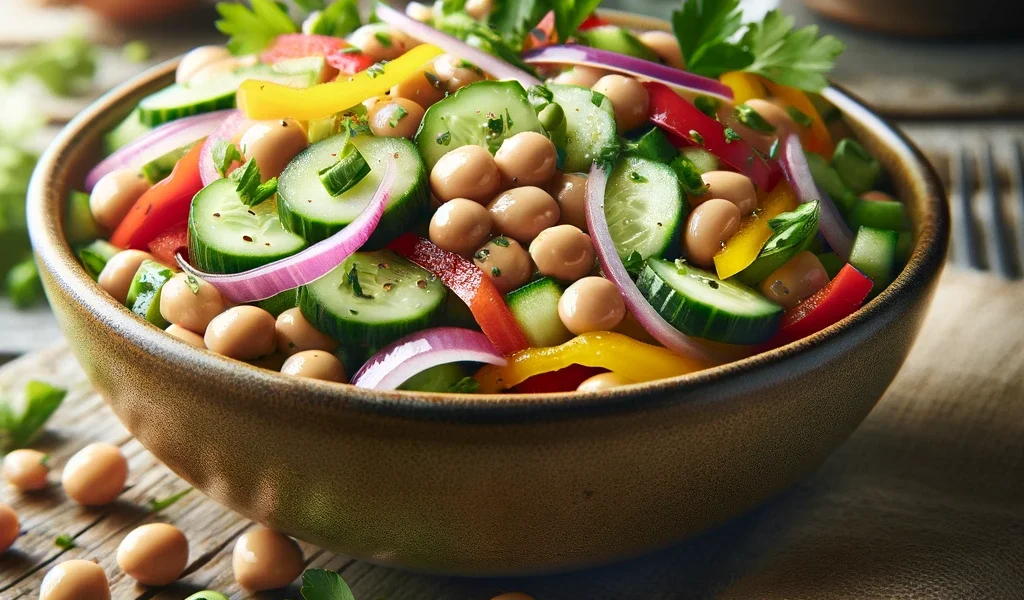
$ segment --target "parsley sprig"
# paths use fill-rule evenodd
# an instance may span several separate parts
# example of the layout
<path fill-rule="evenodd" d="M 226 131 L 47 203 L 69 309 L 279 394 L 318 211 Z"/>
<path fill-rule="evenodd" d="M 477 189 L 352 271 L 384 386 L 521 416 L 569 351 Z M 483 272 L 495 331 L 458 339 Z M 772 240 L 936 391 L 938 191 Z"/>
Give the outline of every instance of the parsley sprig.
<path fill-rule="evenodd" d="M 218 30 L 230 37 L 227 46 L 231 53 L 237 55 L 257 53 L 265 48 L 279 35 L 298 32 L 298 27 L 284 7 L 273 0 L 251 0 L 251 9 L 242 3 L 218 2 L 215 8 L 221 17 L 215 24 Z"/>

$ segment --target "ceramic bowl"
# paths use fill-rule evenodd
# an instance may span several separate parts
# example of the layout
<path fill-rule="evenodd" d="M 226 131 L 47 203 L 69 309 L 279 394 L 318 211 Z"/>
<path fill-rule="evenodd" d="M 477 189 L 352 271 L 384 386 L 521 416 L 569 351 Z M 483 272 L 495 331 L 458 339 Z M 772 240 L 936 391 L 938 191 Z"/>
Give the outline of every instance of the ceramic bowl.
<path fill-rule="evenodd" d="M 84 111 L 65 128 L 39 163 L 29 194 L 30 229 L 48 298 L 71 347 L 98 391 L 141 443 L 190 484 L 244 516 L 313 543 L 360 559 L 425 572 L 468 575 L 538 574 L 602 564 L 670 545 L 736 516 L 786 488 L 821 463 L 861 422 L 896 375 L 916 336 L 941 271 L 948 240 L 948 209 L 939 179 L 916 148 L 902 134 L 841 89 L 826 91 L 870 150 L 885 162 L 913 220 L 917 244 L 908 265 L 888 289 L 849 319 L 787 347 L 695 374 L 593 394 L 471 396 L 376 391 L 285 376 L 193 348 L 139 319 L 101 290 L 79 266 L 62 234 L 61 208 L 69 190 L 81 186 L 85 172 L 98 161 L 100 136 L 123 118 L 140 98 L 172 82 L 174 64 L 164 64 L 124 84 Z M 633 18 L 628 23 L 650 28 L 665 23 Z"/>

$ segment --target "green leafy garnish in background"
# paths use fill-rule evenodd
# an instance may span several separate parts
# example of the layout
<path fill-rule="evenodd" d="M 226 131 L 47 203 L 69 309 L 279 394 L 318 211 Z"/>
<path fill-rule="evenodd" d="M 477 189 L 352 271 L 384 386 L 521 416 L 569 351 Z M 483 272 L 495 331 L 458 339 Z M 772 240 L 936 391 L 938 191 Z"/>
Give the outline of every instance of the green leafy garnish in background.
<path fill-rule="evenodd" d="M 194 488 L 189 487 L 179 492 L 164 498 L 154 498 L 149 501 L 148 506 L 151 513 L 157 513 L 171 506 L 179 501 L 187 495 L 192 492 Z"/>
<path fill-rule="evenodd" d="M 66 394 L 66 390 L 40 381 L 29 381 L 25 387 L 20 408 L 15 406 L 15 401 L 8 397 L 0 397 L 0 451 L 9 451 L 27 446 L 36 436 L 53 413 L 60 405 Z"/>
<path fill-rule="evenodd" d="M 68 534 L 61 534 L 55 539 L 54 544 L 59 548 L 63 550 L 69 550 L 75 548 L 77 545 L 74 539 L 74 537 Z"/>
<path fill-rule="evenodd" d="M 92 81 L 96 71 L 96 53 L 93 44 L 80 35 L 55 40 L 29 49 L 21 53 L 13 60 L 8 63 L 0 65 L 0 79 L 10 84 L 24 77 L 33 76 L 39 80 L 53 93 L 60 96 L 70 96 L 80 91 Z"/>
<path fill-rule="evenodd" d="M 565 41 L 570 37 L 596 8 L 602 0 L 554 0 L 552 4 L 555 18 L 555 28 L 559 41 Z"/>
<path fill-rule="evenodd" d="M 284 7 L 273 0 L 251 0 L 251 8 L 240 3 L 226 2 L 217 2 L 216 9 L 221 17 L 215 24 L 219 31 L 230 37 L 227 46 L 231 53 L 237 55 L 257 53 L 265 48 L 279 35 L 298 32 L 298 28 Z"/>
<path fill-rule="evenodd" d="M 356 0 L 336 0 L 323 8 L 309 33 L 339 37 L 347 35 L 362 25 L 358 9 L 358 4 Z"/>
<path fill-rule="evenodd" d="M 134 63 L 144 63 L 152 57 L 152 51 L 149 45 L 145 42 L 141 40 L 134 40 L 125 44 L 122 48 L 122 55 L 127 62 Z"/>
<path fill-rule="evenodd" d="M 752 56 L 742 48 L 730 43 L 729 39 L 742 28 L 742 11 L 739 5 L 739 0 L 684 0 L 681 8 L 672 14 L 673 31 L 677 37 L 687 70 L 710 77 L 716 77 L 725 72 L 741 69 L 752 61 Z"/>
<path fill-rule="evenodd" d="M 302 573 L 302 585 L 300 591 L 304 600 L 355 600 L 355 597 L 349 587 L 338 573 L 322 569 L 308 569 Z"/>

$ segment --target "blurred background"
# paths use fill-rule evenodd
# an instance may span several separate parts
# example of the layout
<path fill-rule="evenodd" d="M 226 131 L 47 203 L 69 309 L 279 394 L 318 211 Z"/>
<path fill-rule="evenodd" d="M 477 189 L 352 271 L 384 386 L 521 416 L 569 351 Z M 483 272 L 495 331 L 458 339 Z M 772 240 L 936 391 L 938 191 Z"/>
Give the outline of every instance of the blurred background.
<path fill-rule="evenodd" d="M 947 184 L 954 213 L 954 245 L 949 259 L 962 266 L 991 271 L 1003 277 L 1019 280 L 1024 249 L 1024 50 L 1024 13 L 1014 0 L 744 0 L 746 16 L 757 18 L 777 7 L 794 16 L 798 25 L 814 23 L 848 43 L 833 78 L 902 126 L 927 154 Z M 200 44 L 224 41 L 213 25 L 215 13 L 207 0 L 0 0 L 0 177 L 0 278 L 14 284 L 13 295 L 0 284 L 0 361 L 51 344 L 61 336 L 43 301 L 37 300 L 31 285 L 18 285 L 32 276 L 23 221 L 24 191 L 37 155 L 67 121 L 103 92 L 143 70 Z M 680 0 L 606 0 L 601 6 L 668 18 Z"/>

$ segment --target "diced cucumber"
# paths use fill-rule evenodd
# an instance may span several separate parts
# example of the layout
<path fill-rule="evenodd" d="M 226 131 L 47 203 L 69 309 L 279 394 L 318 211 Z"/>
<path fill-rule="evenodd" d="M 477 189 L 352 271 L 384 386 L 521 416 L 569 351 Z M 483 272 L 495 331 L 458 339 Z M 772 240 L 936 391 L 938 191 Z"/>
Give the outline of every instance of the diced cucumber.
<path fill-rule="evenodd" d="M 604 211 L 608 222 L 610 233 L 620 257 L 625 260 L 634 252 L 638 252 L 641 258 L 658 257 L 677 253 L 681 226 L 689 213 L 689 207 L 675 172 L 668 165 L 638 157 L 626 156 L 618 161 L 609 178 L 605 195 Z"/>
<path fill-rule="evenodd" d="M 869 153 L 855 140 L 851 138 L 845 138 L 838 143 L 830 163 L 847 187 L 859 195 L 875 188 L 882 173 L 881 163 Z"/>
<path fill-rule="evenodd" d="M 564 291 L 562 287 L 551 278 L 545 277 L 510 292 L 504 297 L 513 316 L 519 325 L 531 347 L 547 347 L 559 345 L 569 340 L 572 336 L 561 321 L 558 312 L 558 303 Z"/>
<path fill-rule="evenodd" d="M 121 251 L 121 249 L 111 244 L 105 240 L 99 239 L 77 249 L 77 255 L 84 269 L 94 280 L 98 280 L 99 275 L 102 271 L 108 261 L 115 255 Z"/>
<path fill-rule="evenodd" d="M 493 155 L 505 139 L 519 133 L 528 131 L 545 133 L 523 86 L 515 81 L 481 81 L 469 85 L 433 105 L 426 112 L 414 139 L 429 172 L 440 158 L 456 148 L 467 145 L 476 145 L 488 148 Z"/>
<path fill-rule="evenodd" d="M 299 305 L 303 314 L 313 326 L 339 341 L 345 348 L 351 362 L 361 362 L 386 345 L 406 335 L 435 325 L 442 314 L 447 289 L 435 276 L 389 250 L 372 252 L 357 252 L 325 276 L 299 290 Z"/>
<path fill-rule="evenodd" d="M 421 220 L 426 218 L 429 211 L 429 195 L 426 170 L 414 144 L 402 138 L 360 136 L 350 139 L 369 166 L 371 171 L 355 185 L 336 197 L 329 193 L 321 181 L 318 173 L 336 164 L 349 139 L 343 133 L 309 147 L 293 159 L 279 177 L 278 194 L 278 208 L 284 227 L 312 243 L 325 239 L 344 228 L 362 212 L 379 186 L 383 176 L 386 156 L 394 157 L 398 167 L 396 180 L 384 215 L 365 247 L 372 248 L 380 247 Z"/>
<path fill-rule="evenodd" d="M 639 289 L 659 314 L 680 331 L 693 336 L 731 344 L 754 344 L 766 341 L 779 329 L 783 309 L 757 292 L 739 283 L 720 280 L 713 274 L 691 266 L 680 260 L 674 262 L 660 259 L 649 259 L 637 282 Z"/>
<path fill-rule="evenodd" d="M 202 270 L 215 273 L 235 273 L 258 267 L 293 254 L 303 249 L 306 244 L 302 238 L 284 229 L 278 216 L 276 202 L 272 199 L 250 207 L 243 202 L 236 190 L 236 182 L 230 179 L 219 179 L 197 193 L 192 202 L 189 218 L 189 255 L 193 265 Z"/>
<path fill-rule="evenodd" d="M 634 141 L 626 142 L 625 153 L 662 163 L 669 163 L 678 156 L 679 152 L 671 143 L 661 130 L 655 127 L 647 131 Z"/>
<path fill-rule="evenodd" d="M 658 56 L 635 36 L 626 29 L 612 25 L 604 25 L 573 33 L 578 41 L 584 45 L 621 54 L 632 56 L 654 62 L 658 62 Z"/>
<path fill-rule="evenodd" d="M 141 171 L 151 185 L 156 183 L 162 180 L 169 175 L 179 160 L 200 141 L 197 141 L 171 151 L 149 162 L 142 166 Z"/>
<path fill-rule="evenodd" d="M 765 244 L 754 261 L 736 276 L 743 283 L 750 286 L 757 286 L 774 271 L 783 265 L 800 252 L 811 249 L 815 243 L 819 216 L 818 201 L 813 201 L 799 205 L 795 211 L 783 213 L 770 220 L 769 225 L 774 233 Z"/>
<path fill-rule="evenodd" d="M 245 80 L 256 79 L 300 88 L 312 86 L 316 81 L 317 73 L 308 72 L 298 73 L 281 73 L 266 65 L 257 65 L 252 67 L 241 68 L 230 74 L 210 81 L 194 85 L 182 84 L 174 84 L 141 100 L 138 107 L 140 121 L 147 126 L 154 127 L 163 123 L 187 116 L 235 107 L 237 87 Z"/>
<path fill-rule="evenodd" d="M 74 244 L 81 243 L 99 238 L 102 234 L 101 228 L 95 220 L 90 207 L 90 195 L 84 192 L 72 190 L 69 194 L 64 224 L 65 234 L 69 243 Z"/>
<path fill-rule="evenodd" d="M 254 304 L 272 314 L 275 318 L 287 310 L 294 308 L 298 305 L 297 289 L 285 291 L 263 300 L 257 302 Z"/>
<path fill-rule="evenodd" d="M 141 121 L 139 108 L 135 108 L 122 122 L 109 132 L 104 135 L 103 142 L 104 153 L 107 155 L 111 154 L 122 147 L 140 138 L 150 132 L 153 129 Z"/>
<path fill-rule="evenodd" d="M 818 254 L 817 257 L 826 271 L 830 279 L 835 277 L 846 263 L 834 252 L 830 252 L 828 253 Z"/>
<path fill-rule="evenodd" d="M 126 304 L 133 312 L 160 328 L 166 328 L 170 324 L 160 313 L 160 298 L 163 285 L 175 275 L 172 270 L 164 265 L 152 260 L 147 260 L 142 262 L 133 279 L 127 295 Z"/>
<path fill-rule="evenodd" d="M 849 263 L 875 282 L 871 293 L 877 294 L 891 282 L 895 274 L 896 255 L 899 235 L 895 231 L 861 226 L 858 230 L 851 250 Z"/>
<path fill-rule="evenodd" d="M 718 170 L 720 166 L 720 161 L 714 154 L 702 148 L 694 146 L 688 146 L 680 149 L 680 154 L 690 160 L 693 164 L 702 174 L 711 171 Z"/>
<path fill-rule="evenodd" d="M 890 229 L 898 232 L 910 230 L 910 224 L 905 207 L 901 202 L 885 200 L 867 200 L 859 199 L 854 202 L 847 218 L 852 229 L 856 230 L 863 226 L 881 229 Z"/>
<path fill-rule="evenodd" d="M 342 152 L 337 158 L 335 164 L 327 167 L 318 173 L 321 182 L 327 192 L 334 197 L 338 196 L 357 184 L 370 172 L 370 168 L 361 154 L 352 144 L 346 144 Z"/>
<path fill-rule="evenodd" d="M 551 84 L 547 86 L 551 91 L 554 99 L 562 108 L 566 117 L 566 155 L 564 170 L 568 172 L 587 172 L 594 161 L 612 161 L 619 149 L 614 113 L 611 102 L 601 94 L 580 86 Z"/>
<path fill-rule="evenodd" d="M 432 367 L 415 375 L 399 386 L 399 390 L 434 392 L 448 392 L 468 375 L 467 370 L 459 363 L 447 363 Z"/>
<path fill-rule="evenodd" d="M 844 216 L 848 214 L 858 199 L 856 194 L 843 182 L 838 173 L 824 158 L 815 153 L 807 152 L 806 157 L 811 173 L 817 187 L 834 201 Z"/>

